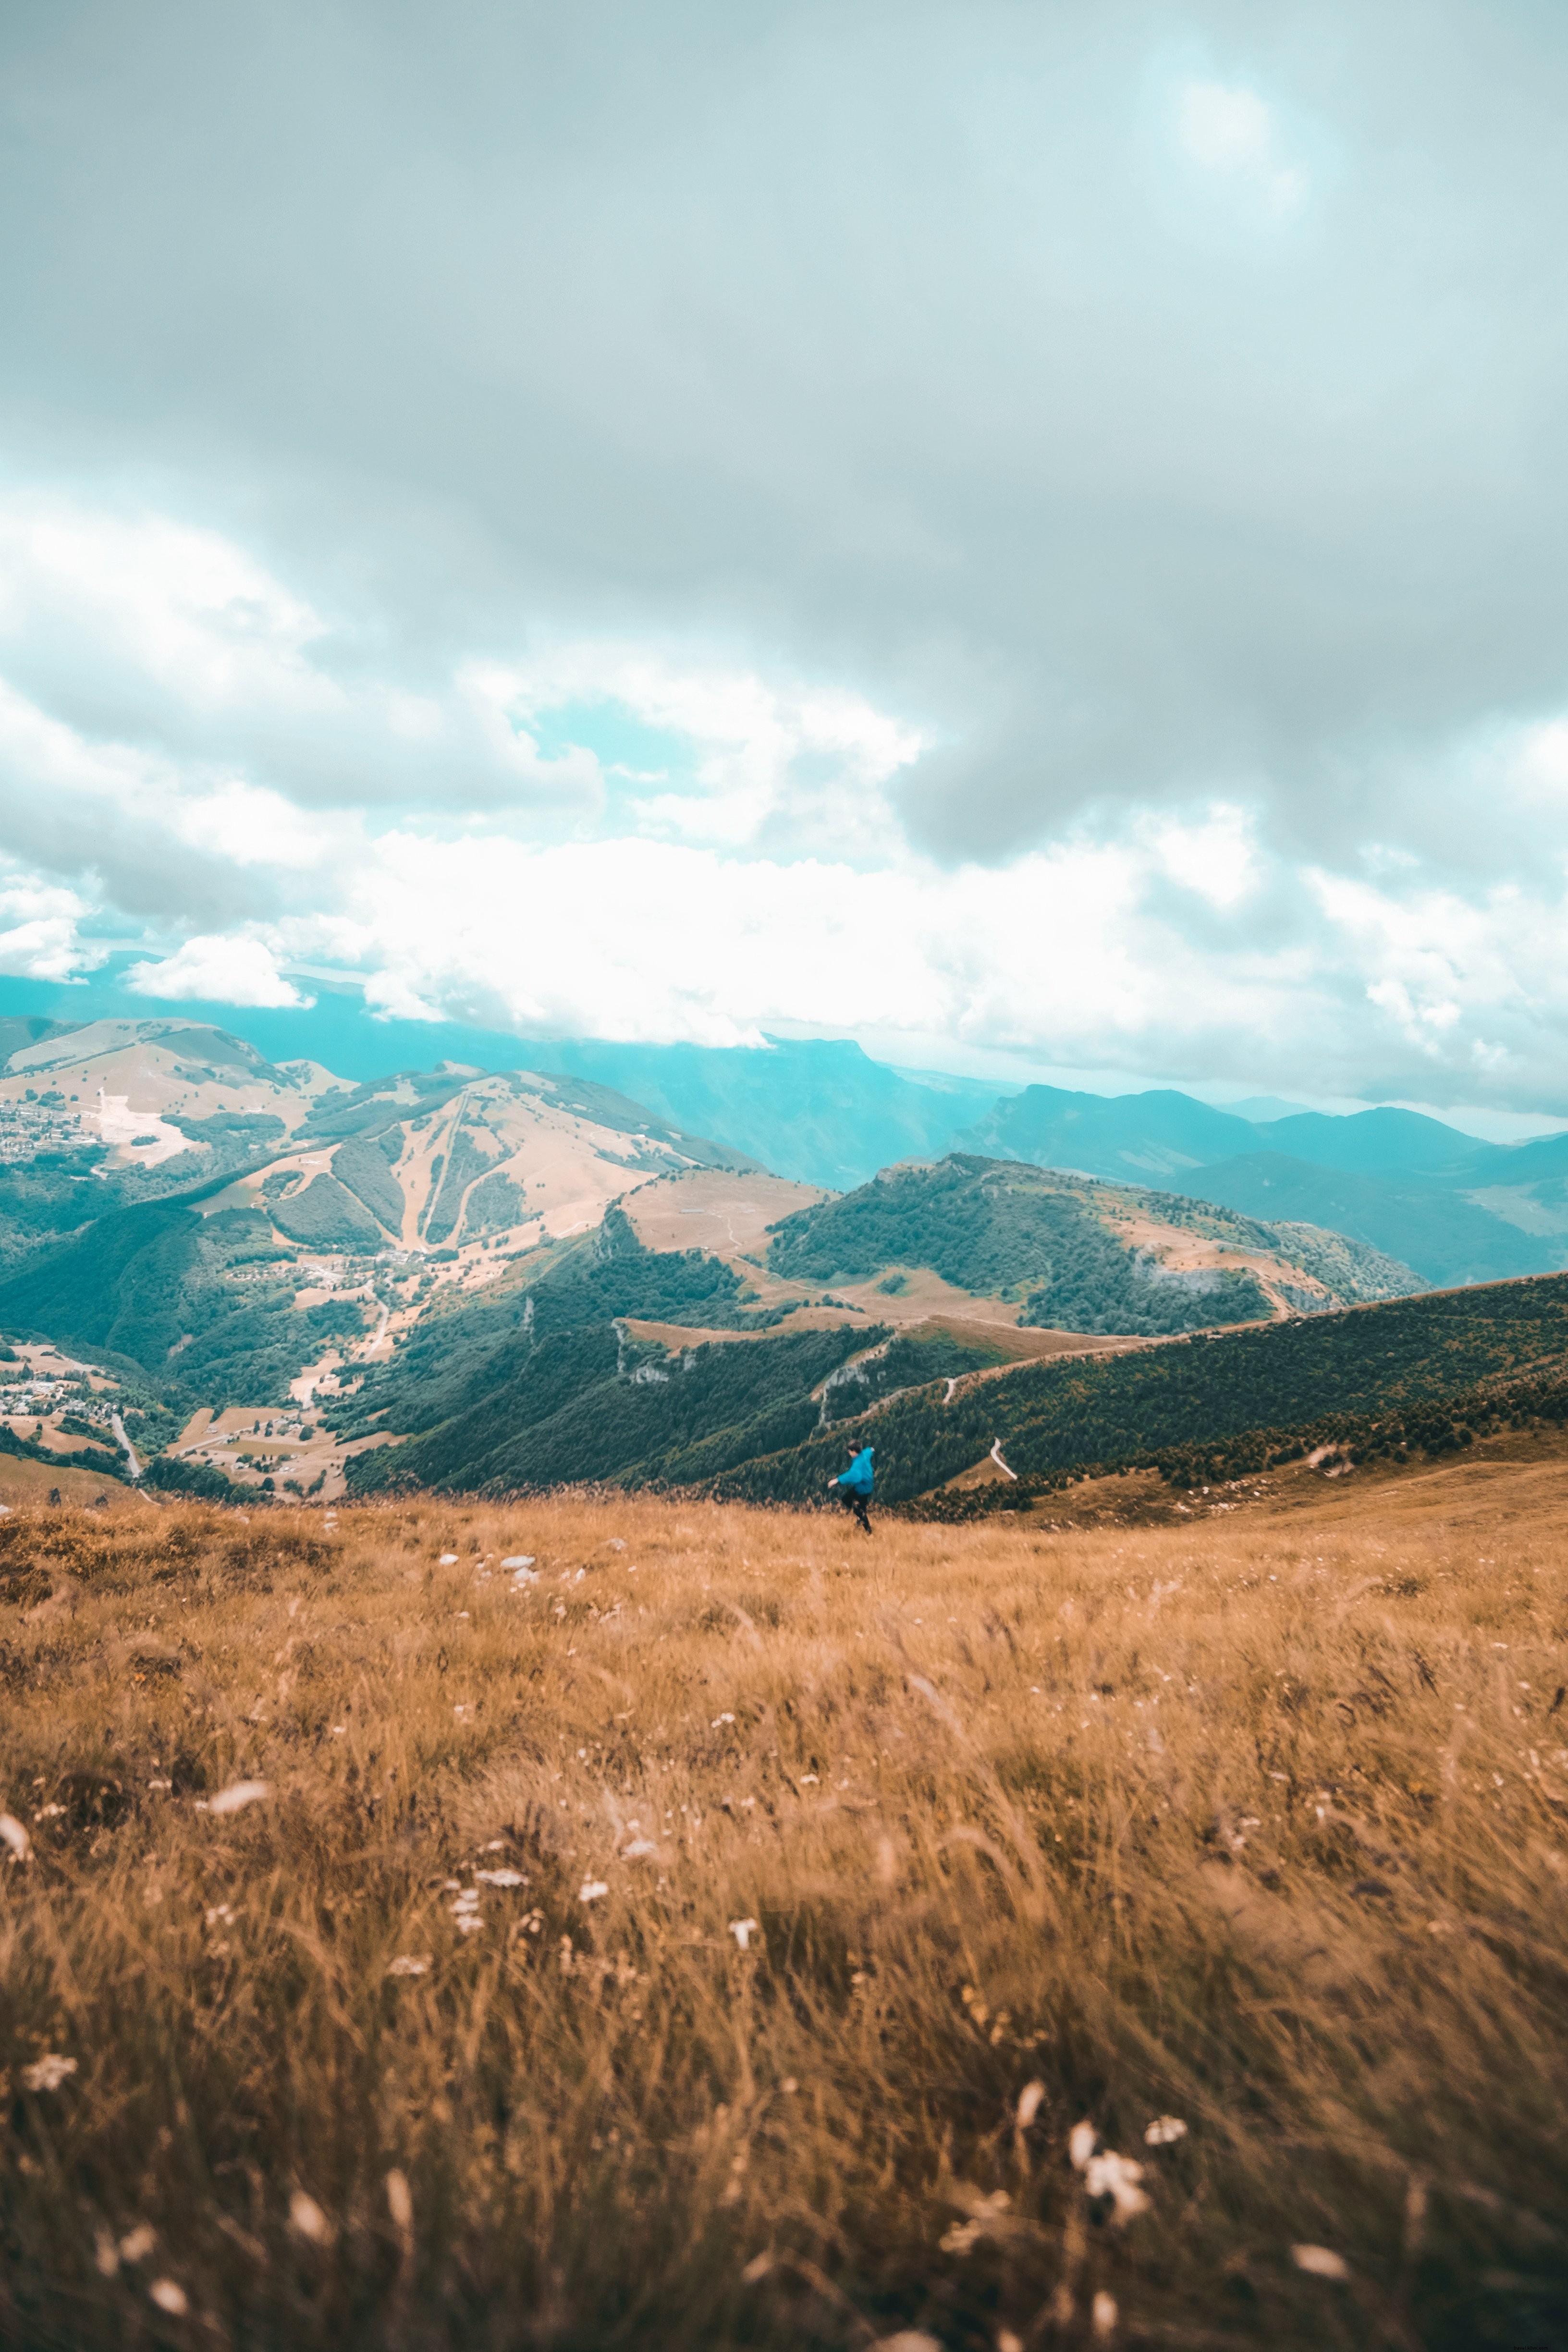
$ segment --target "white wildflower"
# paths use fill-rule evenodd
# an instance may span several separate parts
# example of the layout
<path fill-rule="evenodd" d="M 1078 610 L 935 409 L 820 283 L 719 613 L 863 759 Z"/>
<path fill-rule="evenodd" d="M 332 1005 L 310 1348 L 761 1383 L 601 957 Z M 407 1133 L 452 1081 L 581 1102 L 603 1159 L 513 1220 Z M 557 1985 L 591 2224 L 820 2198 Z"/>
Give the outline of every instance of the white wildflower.
<path fill-rule="evenodd" d="M 296 2190 L 291 2197 L 289 2206 L 289 2225 L 296 2232 L 314 2243 L 325 2244 L 332 2233 L 326 2215 L 315 2200 L 303 2190 Z"/>
<path fill-rule="evenodd" d="M 47 2053 L 37 2061 L 21 2069 L 21 2079 L 25 2088 L 34 2093 L 57 2091 L 78 2069 L 78 2062 L 75 2058 Z"/>
<path fill-rule="evenodd" d="M 458 1931 L 462 1935 L 467 1936 L 481 1931 L 484 1924 L 481 1916 L 474 1912 L 467 1912 L 457 1916 L 455 1922 Z"/>
<path fill-rule="evenodd" d="M 387 1975 L 395 1977 L 411 1977 L 423 1976 L 428 1972 L 432 1964 L 429 1956 L 399 1955 L 393 1959 L 386 1971 Z"/>
<path fill-rule="evenodd" d="M 437 1564 L 444 1566 L 457 1564 L 458 1559 L 458 1555 L 447 1552 L 439 1556 Z"/>
<path fill-rule="evenodd" d="M 1093 2298 L 1092 2310 L 1092 2322 L 1095 2336 L 1102 2340 L 1109 2339 L 1113 2334 L 1117 2326 L 1119 2315 L 1118 2306 L 1114 2297 L 1103 2291 L 1098 2291 Z"/>
<path fill-rule="evenodd" d="M 172 1781 L 167 1779 L 151 1779 L 147 1784 L 150 1790 L 164 1792 L 172 1791 Z"/>
<path fill-rule="evenodd" d="M 526 1570 L 535 1566 L 535 1555 L 514 1555 L 502 1558 L 499 1565 L 504 1570 Z"/>
<path fill-rule="evenodd" d="M 1068 2137 L 1068 2148 L 1069 2158 L 1074 2168 L 1081 2170 L 1086 2167 L 1093 2154 L 1099 2135 L 1093 2124 L 1086 2119 L 1074 2126 Z"/>
<path fill-rule="evenodd" d="M 1187 2136 L 1188 2126 L 1184 2120 L 1169 2116 L 1162 2116 L 1152 2121 L 1147 2126 L 1143 2137 L 1146 2146 L 1158 2147 L 1173 2145 Z"/>
<path fill-rule="evenodd" d="M 50 1802 L 35 1811 L 34 1821 L 48 1820 L 64 1816 L 66 1809 L 62 1804 Z"/>
<path fill-rule="evenodd" d="M 609 1891 L 607 1882 L 585 1879 L 581 1885 L 578 1900 L 585 1905 L 605 1895 Z"/>
<path fill-rule="evenodd" d="M 156 2233 L 150 2224 L 142 2223 L 125 2235 L 120 2242 L 118 2251 L 119 2258 L 125 2263 L 138 2263 L 146 2259 L 153 2250 L 156 2242 Z"/>
<path fill-rule="evenodd" d="M 1298 2244 L 1291 2247 L 1291 2254 L 1296 2266 L 1304 2273 L 1331 2280 L 1345 2281 L 1350 2277 L 1349 2267 L 1341 2255 L 1330 2249 L 1313 2244 Z"/>
<path fill-rule="evenodd" d="M 503 1888 L 512 1888 L 527 1884 L 526 1876 L 510 1866 L 494 1869 L 476 1870 L 474 1874 L 477 1881 L 492 1886 Z"/>
<path fill-rule="evenodd" d="M 1019 2095 L 1016 2111 L 1016 2126 L 1021 2130 L 1028 2128 L 1033 2123 L 1046 2096 L 1046 2086 L 1041 2081 L 1036 2080 L 1026 2084 Z"/>
<path fill-rule="evenodd" d="M 1150 2200 L 1138 2184 L 1143 2178 L 1142 2165 L 1110 2151 L 1090 2157 L 1084 2168 L 1086 2190 L 1092 2199 L 1109 2195 L 1114 2201 L 1116 2221 L 1121 2225 L 1148 2209 Z"/>
<path fill-rule="evenodd" d="M 658 1851 L 656 1843 L 645 1837 L 639 1837 L 631 1841 L 622 1852 L 622 1859 L 644 1858 L 655 1855 Z"/>
<path fill-rule="evenodd" d="M 740 1950 L 743 1953 L 748 1950 L 752 1936 L 758 1931 L 758 1923 L 753 1917 L 730 1922 L 728 1931 L 734 1937 Z"/>
<path fill-rule="evenodd" d="M 735 1723 L 736 1718 L 733 1713 L 726 1711 L 720 1714 L 711 1720 L 710 1727 L 717 1728 L 723 1725 Z"/>
<path fill-rule="evenodd" d="M 187 2313 L 189 2306 L 187 2295 L 177 2283 L 166 2276 L 153 2281 L 149 2290 L 151 2299 L 160 2309 L 172 2315 L 182 2316 Z"/>
<path fill-rule="evenodd" d="M 214 1814 L 224 1815 L 238 1811 L 252 1803 L 268 1798 L 271 1793 L 271 1783 L 258 1780 L 247 1780 L 232 1783 L 209 1801 L 205 1810 Z"/>
<path fill-rule="evenodd" d="M 17 1861 L 26 1861 L 31 1851 L 31 1840 L 28 1832 L 20 1821 L 9 1812 L 0 1812 L 0 1837 Z"/>

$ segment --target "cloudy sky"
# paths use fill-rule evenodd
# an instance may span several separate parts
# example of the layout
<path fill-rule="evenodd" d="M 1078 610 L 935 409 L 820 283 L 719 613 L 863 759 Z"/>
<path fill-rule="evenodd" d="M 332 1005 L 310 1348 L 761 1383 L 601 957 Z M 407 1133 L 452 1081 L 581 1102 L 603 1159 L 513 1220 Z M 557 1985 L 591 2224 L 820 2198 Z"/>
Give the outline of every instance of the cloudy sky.
<path fill-rule="evenodd" d="M 4 12 L 0 74 L 0 971 L 65 979 L 125 952 L 150 1005 L 290 1003 L 325 972 L 361 974 L 371 1004 L 542 1034 L 739 1042 L 778 1028 L 858 1034 L 907 1058 L 1022 1062 L 1279 1091 L 1568 1115 L 1568 16 L 1552 0 L 1162 5 L 1119 0 L 585 0 L 66 4 Z"/>

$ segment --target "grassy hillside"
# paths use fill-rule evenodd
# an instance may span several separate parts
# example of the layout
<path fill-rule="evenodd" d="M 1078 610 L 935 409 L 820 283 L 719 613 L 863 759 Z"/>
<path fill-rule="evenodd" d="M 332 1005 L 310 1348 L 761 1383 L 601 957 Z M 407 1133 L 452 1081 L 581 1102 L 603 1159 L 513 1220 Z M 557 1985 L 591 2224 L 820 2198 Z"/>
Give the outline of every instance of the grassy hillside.
<path fill-rule="evenodd" d="M 1559 1583 L 1568 1516 L 1563 1465 L 1542 1462 L 1505 1484 L 1430 1481 L 1424 1508 L 1333 1492 L 1316 1509 L 1046 1540 L 1015 1528 L 882 1528 L 872 1543 L 836 1520 L 642 1498 L 344 1511 L 26 1511 L 0 1522 L 0 1796 L 27 1856 L 5 1867 L 0 2338 L 26 2348 L 599 2352 L 605 2346 L 768 2352 L 1009 2352 L 1016 2345 L 1480 2352 L 1558 2343 L 1568 2285 L 1568 2033 Z"/>
<path fill-rule="evenodd" d="M 855 1192 L 804 1210 L 775 1226 L 767 1264 L 779 1276 L 814 1282 L 865 1280 L 887 1266 L 926 1266 L 963 1290 L 1022 1300 L 1026 1324 L 1089 1333 L 1159 1336 L 1273 1317 L 1274 1307 L 1252 1268 L 1206 1265 L 1183 1268 L 1166 1264 L 1139 1229 L 1152 1223 L 1191 1232 L 1219 1247 L 1283 1261 L 1270 1267 L 1300 1309 L 1424 1286 L 1407 1267 L 1342 1244 L 1332 1260 L 1320 1244 L 1330 1240 L 1202 1209 L 1171 1195 L 1092 1183 L 1020 1164 L 953 1154 L 936 1165 L 893 1168 Z M 1296 1277 L 1303 1270 L 1331 1287 L 1318 1299 Z"/>
<path fill-rule="evenodd" d="M 632 1342 L 620 1318 L 764 1336 L 790 1309 L 753 1307 L 735 1266 L 703 1252 L 646 1249 L 624 1212 L 613 1208 L 596 1235 L 521 1265 L 498 1295 L 426 1321 L 334 1408 L 342 1440 L 388 1433 L 411 1442 L 360 1454 L 346 1465 L 351 1490 L 488 1491 L 597 1479 L 680 1484 L 738 1478 L 747 1492 L 794 1496 L 824 1485 L 837 1423 L 871 1404 L 994 1364 L 1000 1350 L 977 1325 L 972 1341 L 921 1326 L 901 1339 L 873 1320 L 752 1338 L 747 1347 L 665 1348 Z M 1087 1330 L 1168 1330 L 1275 1311 L 1249 1270 L 1169 1271 L 1114 1225 L 1160 1203 L 1202 1238 L 1263 1252 L 1279 1248 L 1280 1234 L 1177 1200 L 1073 1183 L 1011 1164 L 952 1158 L 937 1166 L 893 1170 L 868 1188 L 789 1216 L 773 1229 L 768 1271 L 813 1290 L 900 1266 L 930 1267 L 961 1289 L 1023 1297 L 1026 1324 Z M 1298 1251 L 1296 1267 L 1349 1283 L 1413 1278 L 1319 1234 Z M 956 1401 L 944 1430 L 942 1477 L 968 1465 L 969 1427 Z M 891 1406 L 890 1430 L 931 1406 Z M 910 1471 L 893 1465 L 893 1492 L 910 1492 Z"/>
<path fill-rule="evenodd" d="M 877 1444 L 879 1488 L 889 1502 L 922 1496 L 978 1462 L 998 1441 L 1013 1471 L 1043 1477 L 1078 1466 L 1141 1460 L 1167 1448 L 1207 1445 L 1260 1429 L 1287 1431 L 1328 1413 L 1376 1414 L 1447 1398 L 1481 1383 L 1568 1369 L 1568 1276 L 1551 1276 L 1485 1288 L 1389 1301 L 1343 1313 L 1188 1339 L 1127 1353 L 1029 1366 L 963 1386 L 949 1401 L 935 1385 L 887 1404 L 869 1426 Z M 787 1454 L 733 1471 L 719 1483 L 721 1493 L 757 1500 L 797 1501 L 816 1494 L 832 1461 L 829 1441 L 819 1437 Z"/>

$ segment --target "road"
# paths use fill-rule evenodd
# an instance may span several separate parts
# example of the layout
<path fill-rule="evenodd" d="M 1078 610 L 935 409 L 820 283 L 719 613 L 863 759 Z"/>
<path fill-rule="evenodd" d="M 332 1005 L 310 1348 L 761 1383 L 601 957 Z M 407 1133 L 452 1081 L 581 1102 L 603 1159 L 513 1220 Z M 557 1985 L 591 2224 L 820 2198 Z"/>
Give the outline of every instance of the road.
<path fill-rule="evenodd" d="M 111 1413 L 111 1426 L 118 1444 L 128 1458 L 131 1476 L 134 1479 L 140 1478 L 142 1474 L 140 1463 L 126 1432 L 120 1412 L 116 1411 Z"/>

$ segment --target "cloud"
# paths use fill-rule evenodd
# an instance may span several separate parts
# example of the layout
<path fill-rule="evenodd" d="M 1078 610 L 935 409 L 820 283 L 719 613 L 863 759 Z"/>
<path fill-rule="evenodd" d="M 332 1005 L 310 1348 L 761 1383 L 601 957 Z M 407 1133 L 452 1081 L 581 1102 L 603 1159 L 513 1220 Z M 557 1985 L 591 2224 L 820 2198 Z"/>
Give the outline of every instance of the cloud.
<path fill-rule="evenodd" d="M 1268 212 L 1282 216 L 1296 210 L 1307 195 L 1305 174 L 1282 160 L 1274 110 L 1251 88 L 1204 80 L 1188 80 L 1179 89 L 1176 104 L 1176 138 L 1184 155 L 1203 171 L 1237 184 L 1260 200 Z"/>
<path fill-rule="evenodd" d="M 101 944 L 83 937 L 79 927 L 89 915 L 89 907 L 75 892 L 0 866 L 0 972 L 51 981 L 64 981 L 101 966 L 109 952 Z"/>
<path fill-rule="evenodd" d="M 123 984 L 136 993 L 163 1000 L 214 1000 L 240 1007 L 296 1007 L 311 1002 L 280 973 L 269 947 L 257 938 L 242 934 L 226 936 L 198 936 L 186 940 L 174 955 L 155 962 L 143 961 L 130 967 Z"/>
<path fill-rule="evenodd" d="M 1540 324 L 1566 311 L 1568 22 L 1441 0 L 1420 18 L 1331 1 L 1240 16 L 1200 0 L 1177 54 L 1156 0 L 1109 0 L 1093 13 L 910 0 L 893 44 L 874 12 L 844 12 L 827 54 L 816 11 L 718 5 L 470 12 L 462 35 L 403 5 L 226 13 L 89 0 L 68 22 L 36 10 L 10 48 L 0 208 L 25 229 L 0 252 L 0 793 L 22 910 L 4 917 L 18 969 L 89 969 L 99 933 L 139 936 L 151 984 L 285 990 L 300 960 L 362 971 L 386 1009 L 479 1007 L 519 1024 L 719 1039 L 776 1024 L 879 1024 L 1322 1093 L 1450 1086 L 1535 1104 L 1561 1087 L 1568 618 L 1568 352 Z"/>

